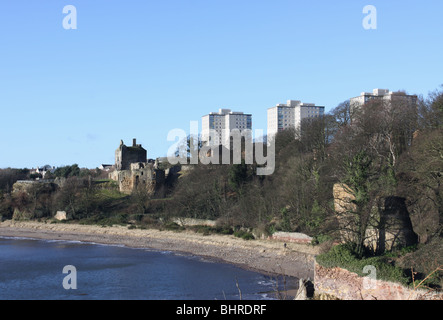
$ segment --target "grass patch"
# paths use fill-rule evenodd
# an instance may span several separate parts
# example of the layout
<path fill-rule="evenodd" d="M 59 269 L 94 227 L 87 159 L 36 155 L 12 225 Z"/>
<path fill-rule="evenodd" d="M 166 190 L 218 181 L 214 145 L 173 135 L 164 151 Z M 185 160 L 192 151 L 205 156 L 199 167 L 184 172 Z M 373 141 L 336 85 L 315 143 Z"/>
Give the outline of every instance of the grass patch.
<path fill-rule="evenodd" d="M 128 196 L 128 195 L 122 193 L 118 190 L 114 189 L 97 189 L 96 198 L 97 200 L 102 201 L 108 201 L 121 200 L 129 197 Z"/>

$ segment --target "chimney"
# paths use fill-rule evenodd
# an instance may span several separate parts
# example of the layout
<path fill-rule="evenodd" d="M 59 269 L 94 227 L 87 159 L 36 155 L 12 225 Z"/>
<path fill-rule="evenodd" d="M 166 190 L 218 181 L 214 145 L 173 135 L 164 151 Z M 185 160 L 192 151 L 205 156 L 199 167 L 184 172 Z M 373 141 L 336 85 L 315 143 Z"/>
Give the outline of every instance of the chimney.
<path fill-rule="evenodd" d="M 136 147 L 136 138 L 133 138 L 133 147 Z"/>

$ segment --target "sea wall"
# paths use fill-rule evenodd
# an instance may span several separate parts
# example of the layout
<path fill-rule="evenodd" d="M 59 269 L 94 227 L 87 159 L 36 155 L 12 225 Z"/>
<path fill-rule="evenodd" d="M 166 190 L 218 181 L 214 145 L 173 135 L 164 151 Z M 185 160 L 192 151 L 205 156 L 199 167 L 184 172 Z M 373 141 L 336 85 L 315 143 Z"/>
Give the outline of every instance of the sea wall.
<path fill-rule="evenodd" d="M 367 277 L 360 277 L 355 273 L 339 268 L 324 268 L 315 262 L 314 273 L 314 281 L 315 295 L 320 297 L 325 296 L 333 297 L 342 300 L 443 300 L 443 294 L 439 294 L 419 289 L 415 290 L 408 288 L 396 283 L 374 279 Z"/>

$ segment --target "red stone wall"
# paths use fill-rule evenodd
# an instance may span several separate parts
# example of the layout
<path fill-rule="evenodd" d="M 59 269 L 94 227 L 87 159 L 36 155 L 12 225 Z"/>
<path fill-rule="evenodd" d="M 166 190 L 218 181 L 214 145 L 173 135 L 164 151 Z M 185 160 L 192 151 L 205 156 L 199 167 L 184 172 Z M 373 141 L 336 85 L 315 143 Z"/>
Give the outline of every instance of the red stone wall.
<path fill-rule="evenodd" d="M 414 290 L 395 283 L 379 280 L 373 280 L 363 277 L 361 277 L 356 274 L 340 268 L 324 268 L 316 263 L 314 279 L 315 294 L 319 296 L 323 294 L 330 295 L 342 300 L 443 300 L 443 294 L 437 294 L 423 290 Z"/>

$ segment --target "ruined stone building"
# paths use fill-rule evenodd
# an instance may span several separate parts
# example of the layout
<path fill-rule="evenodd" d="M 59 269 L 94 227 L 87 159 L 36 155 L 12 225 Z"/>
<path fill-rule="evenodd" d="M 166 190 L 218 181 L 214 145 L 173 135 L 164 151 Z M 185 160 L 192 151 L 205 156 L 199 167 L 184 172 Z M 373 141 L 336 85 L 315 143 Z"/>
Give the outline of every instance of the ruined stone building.
<path fill-rule="evenodd" d="M 129 147 L 124 144 L 122 139 L 119 146 L 115 152 L 116 170 L 130 170 L 130 163 L 143 162 L 147 162 L 147 150 L 142 147 L 141 144 L 136 144 L 136 139 L 133 139 L 133 145 Z"/>
<path fill-rule="evenodd" d="M 382 253 L 386 251 L 390 251 L 395 248 L 411 246 L 418 242 L 417 234 L 414 232 L 409 213 L 405 204 L 405 199 L 400 197 L 392 196 L 378 198 L 377 203 L 371 211 L 368 218 L 367 227 L 365 231 L 365 245 L 374 252 Z M 337 221 L 339 225 L 340 233 L 343 242 L 355 242 L 356 236 L 360 231 L 358 227 L 357 208 L 355 202 L 356 197 L 354 191 L 345 184 L 337 183 L 333 187 L 334 205 Z"/>
<path fill-rule="evenodd" d="M 164 182 L 165 178 L 165 174 L 164 170 L 158 169 L 156 164 L 152 161 L 148 161 L 147 156 L 147 151 L 140 144 L 136 144 L 136 139 L 133 139 L 133 144 L 130 148 L 121 141 L 119 146 L 115 152 L 115 166 L 116 170 L 110 173 L 109 177 L 119 183 L 119 191 L 130 194 L 137 188 L 146 188 L 150 193 L 154 193 Z"/>

